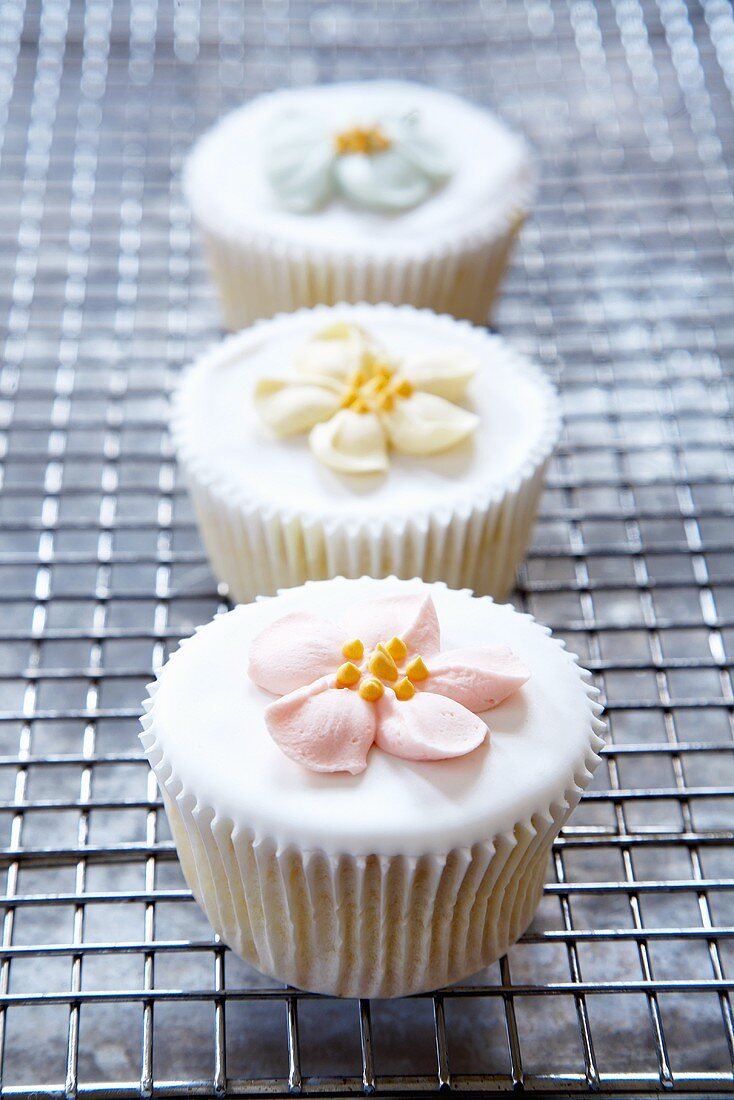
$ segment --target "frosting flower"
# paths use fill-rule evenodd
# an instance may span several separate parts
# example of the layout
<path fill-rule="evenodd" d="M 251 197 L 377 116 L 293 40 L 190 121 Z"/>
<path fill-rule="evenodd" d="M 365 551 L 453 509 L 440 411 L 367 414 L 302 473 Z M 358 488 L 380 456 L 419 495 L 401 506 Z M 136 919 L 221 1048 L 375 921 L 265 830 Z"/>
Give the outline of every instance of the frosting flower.
<path fill-rule="evenodd" d="M 269 184 L 282 205 L 294 212 L 305 213 L 321 207 L 338 194 L 359 206 L 390 212 L 408 209 L 423 201 L 451 175 L 451 168 L 444 154 L 424 132 L 417 112 L 385 117 L 380 120 L 334 132 L 318 116 L 301 111 L 290 111 L 277 118 L 266 139 L 264 168 Z"/>
<path fill-rule="evenodd" d="M 321 462 L 340 473 L 384 473 L 388 468 L 388 444 L 401 453 L 428 456 L 449 449 L 469 437 L 480 423 L 476 415 L 452 403 L 462 397 L 478 366 L 475 358 L 460 350 L 448 348 L 412 355 L 397 364 L 357 326 L 342 321 L 319 333 L 295 355 L 295 374 L 289 379 L 264 378 L 256 384 L 254 400 L 260 416 L 280 437 L 308 431 L 311 450 Z"/>
<path fill-rule="evenodd" d="M 439 624 L 431 597 L 403 596 L 380 599 L 353 607 L 339 625 L 308 613 L 294 612 L 272 623 L 255 638 L 250 649 L 249 676 L 257 686 L 280 697 L 265 708 L 265 722 L 274 741 L 289 758 L 314 771 L 360 773 L 366 766 L 368 753 L 373 743 L 394 756 L 419 761 L 447 759 L 468 754 L 488 737 L 487 725 L 478 715 L 497 705 L 526 682 L 530 673 L 508 647 L 478 647 L 441 652 Z"/>

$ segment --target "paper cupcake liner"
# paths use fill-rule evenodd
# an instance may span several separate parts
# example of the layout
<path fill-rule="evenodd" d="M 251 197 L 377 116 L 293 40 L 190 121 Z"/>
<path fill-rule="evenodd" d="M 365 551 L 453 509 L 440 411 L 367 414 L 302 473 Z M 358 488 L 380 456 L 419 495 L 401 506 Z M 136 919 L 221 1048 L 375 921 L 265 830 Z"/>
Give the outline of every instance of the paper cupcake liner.
<path fill-rule="evenodd" d="M 510 218 L 494 227 L 494 235 L 488 234 L 457 249 L 453 246 L 416 256 L 369 257 L 296 248 L 283 248 L 258 238 L 226 238 L 200 224 L 200 231 L 207 262 L 218 290 L 224 323 L 229 330 L 236 331 L 257 320 L 319 304 L 333 305 L 341 302 L 406 304 L 482 324 L 486 324 L 516 238 L 525 218 L 525 212 L 517 208 Z"/>
<path fill-rule="evenodd" d="M 504 598 L 513 586 L 516 567 L 525 554 L 532 532 L 547 465 L 547 460 L 514 491 L 508 491 L 500 501 L 476 505 L 469 512 L 451 511 L 415 521 L 386 523 L 380 529 L 332 524 L 310 517 L 241 508 L 218 493 L 215 486 L 199 480 L 189 467 L 185 472 L 202 538 L 216 577 L 227 585 L 235 602 L 249 602 L 259 594 L 271 595 L 281 588 L 339 576 L 355 579 L 365 574 L 378 578 L 395 575 L 406 580 L 418 575 L 427 582 L 442 580 L 454 588 L 470 588 L 478 594 Z"/>
<path fill-rule="evenodd" d="M 193 443 L 185 405 L 186 377 L 174 397 L 171 424 L 174 445 L 192 500 L 201 535 L 215 575 L 236 602 L 249 602 L 259 595 L 274 595 L 279 589 L 339 576 L 355 579 L 365 574 L 377 578 L 393 575 L 407 580 L 418 575 L 426 582 L 443 581 L 453 588 L 467 588 L 478 594 L 503 599 L 513 587 L 515 571 L 530 542 L 549 460 L 559 434 L 560 414 L 554 388 L 540 369 L 518 356 L 498 338 L 476 332 L 481 341 L 495 340 L 497 353 L 512 357 L 514 371 L 529 376 L 544 393 L 545 421 L 536 444 L 517 473 L 506 484 L 463 499 L 458 486 L 456 503 L 404 517 L 369 518 L 362 521 L 278 507 L 277 500 L 258 498 L 255 484 L 247 492 L 233 481 L 228 482 L 202 462 Z M 426 316 L 453 331 L 463 322 L 425 310 Z M 226 357 L 241 337 L 229 337 L 213 354 Z"/>
<path fill-rule="evenodd" d="M 600 759 L 604 726 L 588 672 L 578 669 L 585 682 L 589 706 L 589 743 L 562 796 L 504 833 L 441 853 L 354 856 L 348 853 L 307 850 L 235 826 L 183 786 L 158 742 L 155 712 L 156 683 L 150 686 L 141 740 L 158 781 L 185 878 L 216 932 L 232 949 L 259 970 L 277 980 L 311 991 L 348 997 L 395 997 L 441 987 L 461 980 L 493 963 L 520 937 L 530 923 L 542 893 L 548 859 L 554 839 L 589 782 Z"/>

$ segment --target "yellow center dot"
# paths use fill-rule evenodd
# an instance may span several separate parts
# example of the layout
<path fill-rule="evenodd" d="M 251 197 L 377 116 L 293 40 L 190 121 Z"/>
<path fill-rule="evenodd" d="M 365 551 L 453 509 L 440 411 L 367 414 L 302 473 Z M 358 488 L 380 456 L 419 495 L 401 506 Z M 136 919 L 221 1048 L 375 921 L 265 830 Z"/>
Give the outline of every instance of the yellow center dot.
<path fill-rule="evenodd" d="M 409 396 L 415 391 L 411 383 L 397 374 L 395 364 L 379 358 L 368 350 L 363 353 L 361 365 L 348 379 L 340 405 L 358 413 L 389 411 L 393 409 L 397 399 Z"/>
<path fill-rule="evenodd" d="M 336 680 L 338 687 L 352 687 L 358 683 L 361 677 L 360 669 L 350 661 L 348 661 L 340 666 L 337 671 Z"/>
<path fill-rule="evenodd" d="M 414 388 L 411 382 L 406 378 L 400 378 L 395 380 L 393 391 L 396 396 L 406 398 L 412 395 L 414 391 Z"/>
<path fill-rule="evenodd" d="M 372 153 L 382 153 L 391 146 L 392 142 L 382 131 L 379 127 L 352 127 L 352 130 L 343 130 L 334 137 L 333 141 L 337 148 L 337 152 L 342 156 L 348 153 L 360 153 L 368 155 Z"/>
<path fill-rule="evenodd" d="M 345 642 L 342 648 L 342 655 L 349 661 L 359 661 L 363 658 L 364 652 L 364 644 L 360 639 L 356 638 L 352 640 Z"/>
<path fill-rule="evenodd" d="M 372 702 L 378 701 L 384 695 L 384 686 L 379 680 L 371 678 L 362 681 L 359 688 L 359 694 L 365 701 Z"/>
<path fill-rule="evenodd" d="M 334 140 L 336 150 L 339 155 L 354 154 L 368 155 L 384 151 L 391 147 L 391 141 L 377 125 L 369 127 L 354 127 L 336 134 Z"/>
<path fill-rule="evenodd" d="M 397 637 L 393 637 L 386 643 L 385 648 L 395 662 L 400 662 L 404 660 L 407 655 L 407 646 L 401 638 Z"/>
<path fill-rule="evenodd" d="M 377 394 L 384 386 L 384 381 L 377 375 L 375 375 L 362 385 L 362 392 L 370 396 Z"/>
<path fill-rule="evenodd" d="M 408 678 L 414 683 L 426 680 L 429 675 L 429 671 L 420 655 L 412 660 L 407 666 L 405 671 Z"/>
<path fill-rule="evenodd" d="M 406 701 L 412 698 L 415 694 L 416 689 L 407 677 L 404 677 L 395 684 L 393 688 L 396 698 L 401 701 Z"/>
<path fill-rule="evenodd" d="M 384 648 L 378 646 L 370 658 L 369 663 L 369 671 L 378 678 L 392 682 L 398 679 L 398 672 L 396 664 L 390 655 Z"/>

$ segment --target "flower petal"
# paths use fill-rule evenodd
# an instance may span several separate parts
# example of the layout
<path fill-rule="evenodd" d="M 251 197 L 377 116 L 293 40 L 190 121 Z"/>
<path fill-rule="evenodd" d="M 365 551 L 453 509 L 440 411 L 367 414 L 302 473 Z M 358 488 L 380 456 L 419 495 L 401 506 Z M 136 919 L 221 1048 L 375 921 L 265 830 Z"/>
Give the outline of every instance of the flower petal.
<path fill-rule="evenodd" d="M 327 376 L 343 383 L 362 366 L 365 353 L 370 350 L 376 350 L 377 346 L 360 327 L 349 322 L 337 322 L 320 332 L 298 349 L 294 356 L 295 370 L 300 374 Z"/>
<path fill-rule="evenodd" d="M 315 456 L 323 463 L 335 471 L 343 473 L 383 473 L 389 468 L 385 435 L 379 419 L 374 413 L 357 413 L 349 409 L 341 409 L 331 419 L 312 428 L 310 435 L 310 445 Z"/>
<path fill-rule="evenodd" d="M 479 368 L 479 359 L 459 348 L 444 348 L 433 352 L 418 353 L 407 357 L 400 366 L 400 374 L 408 379 L 417 390 L 433 394 L 451 401 L 459 400 L 463 397 L 467 387 Z"/>
<path fill-rule="evenodd" d="M 266 378 L 260 380 L 255 387 L 254 402 L 260 416 L 267 425 L 281 437 L 310 430 L 314 425 L 330 418 L 340 407 L 341 397 L 326 379 L 322 385 L 314 381 L 298 383 Z"/>
<path fill-rule="evenodd" d="M 454 446 L 471 435 L 479 424 L 479 417 L 433 394 L 417 392 L 409 397 L 396 402 L 393 410 L 381 414 L 390 440 L 396 450 L 407 454 L 426 455 L 438 453 Z"/>
<path fill-rule="evenodd" d="M 481 713 L 497 705 L 521 687 L 530 678 L 530 672 L 509 647 L 480 647 L 454 650 L 438 654 L 428 664 L 430 677 L 418 686 L 452 699 L 475 713 Z"/>
<path fill-rule="evenodd" d="M 272 190 L 283 205 L 295 212 L 306 212 L 314 210 L 323 205 L 333 193 L 335 152 L 333 145 L 321 122 L 310 117 L 295 113 L 282 116 L 266 137 L 264 152 L 264 171 Z"/>
<path fill-rule="evenodd" d="M 410 700 L 398 701 L 392 692 L 387 692 L 377 706 L 378 720 L 375 741 L 380 748 L 392 755 L 411 760 L 428 760 L 447 759 L 467 754 L 483 743 L 488 734 L 487 725 L 469 710 L 453 700 L 430 692 L 419 692 Z"/>
<path fill-rule="evenodd" d="M 388 150 L 368 156 L 363 154 L 354 154 L 342 156 L 335 162 L 334 171 L 337 183 L 346 197 L 362 206 L 380 210 L 397 211 L 411 208 L 425 199 L 433 189 L 433 184 L 424 171 L 405 157 L 395 146 Z"/>
<path fill-rule="evenodd" d="M 312 682 L 329 673 L 333 673 L 343 661 L 342 646 L 347 636 L 336 624 L 306 612 L 296 612 L 285 615 L 267 627 L 251 642 L 248 673 L 253 682 L 265 690 L 278 695 L 284 695 Z"/>
<path fill-rule="evenodd" d="M 444 151 L 422 130 L 418 114 L 412 113 L 391 124 L 387 123 L 384 127 L 391 137 L 395 149 L 417 169 L 426 175 L 435 184 L 445 182 L 452 173 L 452 166 Z"/>
<path fill-rule="evenodd" d="M 410 654 L 420 654 L 426 657 L 438 653 L 440 646 L 440 630 L 435 606 L 430 596 L 404 596 L 386 597 L 355 605 L 347 613 L 342 623 L 345 636 L 362 639 L 367 649 L 372 649 L 379 641 L 386 642 L 396 635 L 404 641 Z"/>
<path fill-rule="evenodd" d="M 267 727 L 276 744 L 289 758 L 313 771 L 322 772 L 335 772 L 344 771 L 357 774 L 365 769 L 368 752 L 374 740 L 377 718 L 375 705 L 362 699 L 357 691 L 334 688 L 334 677 L 325 678 L 282 697 L 269 705 L 264 712 Z"/>

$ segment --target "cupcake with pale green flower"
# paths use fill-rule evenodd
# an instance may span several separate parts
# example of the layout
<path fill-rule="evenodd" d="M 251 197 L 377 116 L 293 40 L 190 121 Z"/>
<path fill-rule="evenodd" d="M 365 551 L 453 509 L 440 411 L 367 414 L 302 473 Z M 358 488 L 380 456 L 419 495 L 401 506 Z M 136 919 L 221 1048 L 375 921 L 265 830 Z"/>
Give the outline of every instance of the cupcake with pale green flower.
<path fill-rule="evenodd" d="M 285 112 L 265 138 L 264 170 L 271 189 L 284 208 L 300 213 L 312 213 L 335 201 L 349 202 L 355 209 L 378 210 L 390 215 L 409 210 L 424 202 L 452 176 L 452 165 L 439 141 L 432 139 L 417 110 L 394 114 L 337 129 L 326 119 L 306 107 Z"/>
<path fill-rule="evenodd" d="M 320 303 L 382 301 L 425 307 L 485 324 L 516 236 L 531 204 L 535 177 L 526 143 L 486 109 L 443 91 L 402 81 L 370 81 L 282 90 L 256 98 L 225 117 L 198 141 L 185 164 L 184 186 L 219 293 L 226 326 L 234 330 L 263 317 Z"/>
<path fill-rule="evenodd" d="M 172 436 L 214 572 L 234 600 L 247 601 L 291 585 L 337 576 L 414 576 L 501 597 L 507 594 L 530 538 L 547 464 L 559 429 L 558 399 L 543 373 L 496 336 L 452 318 L 401 306 L 342 305 L 282 315 L 226 340 L 187 371 L 173 401 Z"/>

